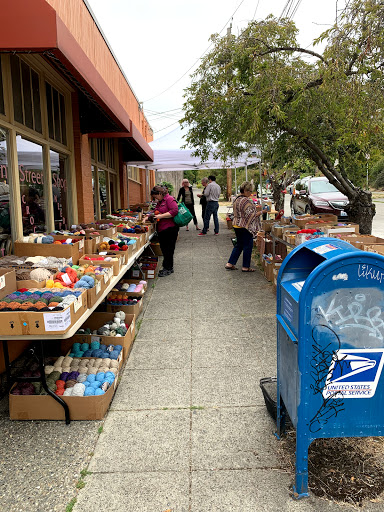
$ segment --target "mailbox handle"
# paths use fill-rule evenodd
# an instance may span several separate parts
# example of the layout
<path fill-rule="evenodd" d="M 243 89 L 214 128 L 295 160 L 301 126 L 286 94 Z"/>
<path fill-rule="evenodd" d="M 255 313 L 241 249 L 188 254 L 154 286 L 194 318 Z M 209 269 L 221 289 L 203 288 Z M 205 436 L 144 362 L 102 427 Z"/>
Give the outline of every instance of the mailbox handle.
<path fill-rule="evenodd" d="M 297 338 L 296 338 L 282 316 L 278 314 L 276 316 L 278 321 L 284 329 L 289 337 L 293 343 L 297 344 L 298 342 Z"/>

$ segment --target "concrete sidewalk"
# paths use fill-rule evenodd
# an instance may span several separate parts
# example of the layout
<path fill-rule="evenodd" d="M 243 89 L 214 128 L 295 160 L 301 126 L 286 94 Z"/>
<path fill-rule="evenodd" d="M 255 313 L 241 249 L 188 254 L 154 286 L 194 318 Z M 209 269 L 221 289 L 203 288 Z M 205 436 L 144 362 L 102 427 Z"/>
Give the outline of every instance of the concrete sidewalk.
<path fill-rule="evenodd" d="M 182 227 L 176 249 L 175 273 L 169 277 L 158 279 L 133 348 L 90 464 L 85 488 L 80 491 L 74 512 L 92 512 L 96 509 L 117 512 L 190 512 L 332 511 L 345 509 L 323 500 L 312 498 L 296 502 L 290 496 L 292 470 L 283 463 L 277 452 L 279 442 L 274 435 L 275 426 L 267 412 L 259 385 L 260 377 L 276 375 L 275 297 L 270 286 L 259 271 L 252 274 L 223 270 L 232 247 L 230 239 L 232 235 L 221 221 L 221 234 L 213 237 L 213 229 L 204 237 L 198 237 L 194 228 L 188 232 Z"/>

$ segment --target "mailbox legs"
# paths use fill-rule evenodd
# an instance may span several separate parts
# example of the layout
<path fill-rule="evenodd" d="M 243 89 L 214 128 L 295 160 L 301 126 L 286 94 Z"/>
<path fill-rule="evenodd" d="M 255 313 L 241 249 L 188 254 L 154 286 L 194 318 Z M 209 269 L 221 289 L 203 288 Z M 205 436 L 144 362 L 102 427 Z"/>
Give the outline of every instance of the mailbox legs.
<path fill-rule="evenodd" d="M 298 499 L 309 496 L 308 489 L 308 449 L 307 438 L 300 430 L 299 424 L 296 433 L 296 456 L 295 479 L 295 484 L 293 489 L 294 493 L 294 498 Z"/>

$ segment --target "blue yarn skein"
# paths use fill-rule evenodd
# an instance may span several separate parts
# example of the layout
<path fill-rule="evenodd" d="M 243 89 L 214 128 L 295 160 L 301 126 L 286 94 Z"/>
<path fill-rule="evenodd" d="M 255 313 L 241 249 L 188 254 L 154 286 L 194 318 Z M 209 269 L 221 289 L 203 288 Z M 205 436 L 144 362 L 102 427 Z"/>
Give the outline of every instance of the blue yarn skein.
<path fill-rule="evenodd" d="M 101 395 L 105 394 L 105 391 L 99 388 L 98 387 L 95 391 L 95 396 Z"/>
<path fill-rule="evenodd" d="M 95 389 L 93 387 L 89 386 L 85 388 L 84 396 L 94 396 L 95 394 Z"/>

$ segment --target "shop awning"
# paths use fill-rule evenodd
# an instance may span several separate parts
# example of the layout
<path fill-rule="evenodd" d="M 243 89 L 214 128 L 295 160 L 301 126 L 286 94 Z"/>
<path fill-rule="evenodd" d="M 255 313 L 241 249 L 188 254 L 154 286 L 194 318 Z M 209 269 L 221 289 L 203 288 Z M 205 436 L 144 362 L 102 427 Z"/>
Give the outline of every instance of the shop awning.
<path fill-rule="evenodd" d="M 37 53 L 41 54 L 63 74 L 80 92 L 80 117 L 83 108 L 87 115 L 83 116 L 82 130 L 87 129 L 83 133 L 99 132 L 112 134 L 117 133 L 123 133 L 129 146 L 136 149 L 132 156 L 136 154 L 139 160 L 153 160 L 153 151 L 133 123 L 126 111 L 71 33 L 52 7 L 44 0 L 27 1 L 23 0 L 2 0 L 1 8 L 0 52 Z"/>

